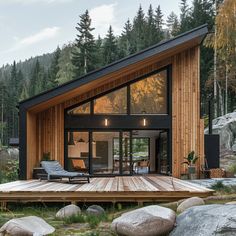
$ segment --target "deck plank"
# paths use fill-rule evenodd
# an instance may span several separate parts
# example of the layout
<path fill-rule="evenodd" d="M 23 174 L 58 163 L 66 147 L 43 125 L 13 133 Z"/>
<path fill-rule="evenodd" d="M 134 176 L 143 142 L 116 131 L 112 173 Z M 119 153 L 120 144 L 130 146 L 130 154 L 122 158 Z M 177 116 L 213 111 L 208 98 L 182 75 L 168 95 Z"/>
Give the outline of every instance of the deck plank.
<path fill-rule="evenodd" d="M 171 177 L 166 176 L 148 175 L 141 176 L 125 176 L 107 177 L 91 178 L 90 183 L 78 183 L 72 184 L 61 182 L 53 182 L 34 180 L 18 181 L 2 184 L 0 184 L 0 202 L 13 202 L 24 201 L 28 202 L 45 201 L 63 202 L 68 201 L 89 201 L 87 202 L 108 201 L 113 202 L 120 201 L 124 202 L 139 201 L 145 202 L 146 201 L 165 201 L 176 200 L 189 197 L 196 196 L 204 197 L 212 195 L 213 191 L 204 187 Z"/>

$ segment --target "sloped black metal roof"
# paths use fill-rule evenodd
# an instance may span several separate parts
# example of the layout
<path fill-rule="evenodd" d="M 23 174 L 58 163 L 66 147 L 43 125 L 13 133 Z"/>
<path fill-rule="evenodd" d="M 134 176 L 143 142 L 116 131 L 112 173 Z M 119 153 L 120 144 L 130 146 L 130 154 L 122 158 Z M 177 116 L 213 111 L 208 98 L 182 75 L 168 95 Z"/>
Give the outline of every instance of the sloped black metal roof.
<path fill-rule="evenodd" d="M 121 69 L 127 66 L 138 62 L 155 55 L 162 53 L 175 47 L 200 37 L 201 41 L 202 41 L 208 32 L 207 24 L 203 24 L 205 25 L 200 26 L 169 40 L 164 41 L 157 44 L 148 48 L 117 61 L 110 64 L 104 67 L 91 72 L 76 79 L 68 82 L 57 87 L 20 102 L 19 105 L 25 109 L 27 109 L 41 103 L 51 99 L 85 84 L 89 83 L 103 76 Z"/>

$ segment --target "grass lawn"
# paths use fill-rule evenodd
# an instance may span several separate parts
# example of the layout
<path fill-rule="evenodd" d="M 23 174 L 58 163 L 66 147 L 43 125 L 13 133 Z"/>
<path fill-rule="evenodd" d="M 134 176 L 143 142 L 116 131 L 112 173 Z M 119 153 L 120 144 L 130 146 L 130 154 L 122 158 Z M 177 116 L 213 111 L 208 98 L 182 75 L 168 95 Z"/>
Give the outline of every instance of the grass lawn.
<path fill-rule="evenodd" d="M 8 204 L 8 210 L 0 213 L 0 225 L 1 227 L 4 223 L 13 218 L 17 218 L 27 216 L 38 216 L 44 219 L 48 223 L 53 226 L 56 230 L 53 236 L 75 235 L 94 236 L 104 236 L 115 235 L 110 229 L 110 225 L 113 219 L 118 217 L 118 216 L 126 211 L 137 208 L 137 204 L 117 204 L 114 206 L 110 204 L 105 204 L 101 205 L 106 211 L 106 215 L 100 217 L 92 216 L 88 216 L 85 212 L 88 206 L 84 205 L 80 205 L 81 211 L 82 209 L 82 214 L 74 217 L 69 218 L 65 220 L 60 220 L 55 217 L 57 211 L 66 205 L 60 204 L 43 204 L 39 203 L 35 204 L 16 204 Z"/>

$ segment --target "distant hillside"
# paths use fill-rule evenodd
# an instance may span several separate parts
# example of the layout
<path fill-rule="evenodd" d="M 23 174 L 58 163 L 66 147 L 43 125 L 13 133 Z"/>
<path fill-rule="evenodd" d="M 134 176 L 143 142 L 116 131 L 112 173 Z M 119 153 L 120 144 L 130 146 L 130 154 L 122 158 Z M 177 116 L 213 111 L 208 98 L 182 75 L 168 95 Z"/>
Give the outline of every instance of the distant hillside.
<path fill-rule="evenodd" d="M 34 65 L 35 65 L 36 61 L 38 60 L 40 64 L 44 69 L 46 71 L 49 69 L 51 64 L 54 53 L 48 53 L 40 56 L 32 57 L 31 58 L 24 61 L 17 62 L 16 65 L 17 70 L 21 70 L 22 73 L 24 78 L 28 80 L 30 79 L 30 74 Z M 0 80 L 3 80 L 9 78 L 12 69 L 12 65 L 6 65 L 1 67 L 0 68 Z"/>

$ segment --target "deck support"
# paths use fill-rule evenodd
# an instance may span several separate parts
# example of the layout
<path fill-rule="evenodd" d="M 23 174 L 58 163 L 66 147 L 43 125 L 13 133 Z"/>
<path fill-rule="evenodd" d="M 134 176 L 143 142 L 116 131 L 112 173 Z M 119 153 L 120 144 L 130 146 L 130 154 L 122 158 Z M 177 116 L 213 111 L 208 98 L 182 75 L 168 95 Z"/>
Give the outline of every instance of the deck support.
<path fill-rule="evenodd" d="M 0 210 L 1 211 L 6 211 L 7 209 L 7 202 L 5 201 L 1 201 Z"/>

